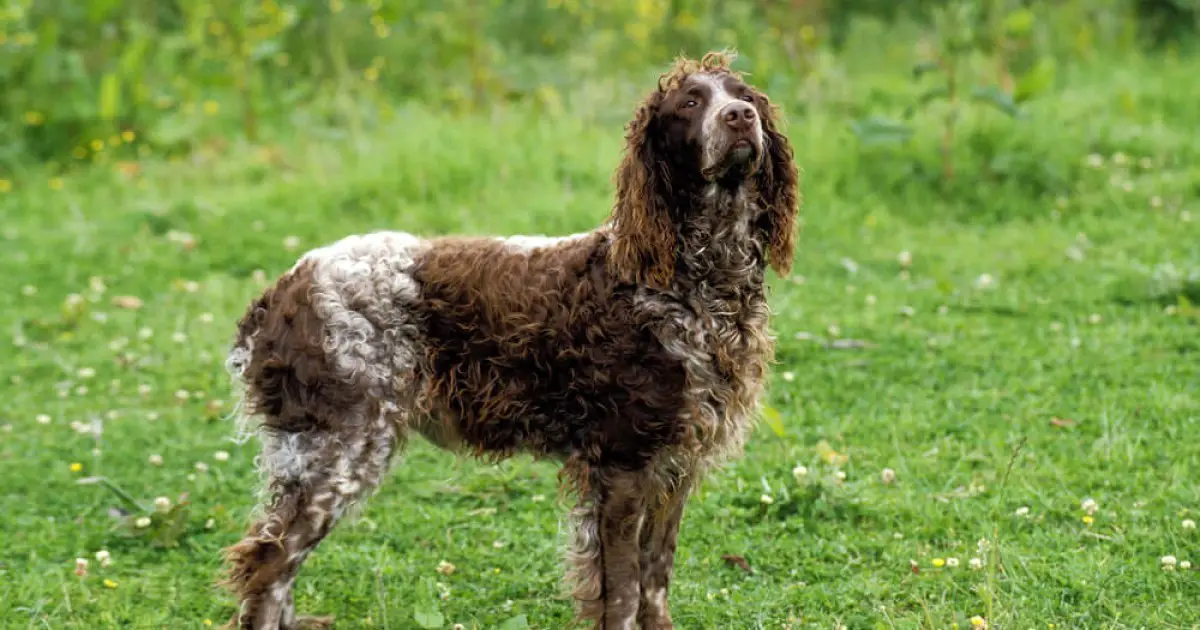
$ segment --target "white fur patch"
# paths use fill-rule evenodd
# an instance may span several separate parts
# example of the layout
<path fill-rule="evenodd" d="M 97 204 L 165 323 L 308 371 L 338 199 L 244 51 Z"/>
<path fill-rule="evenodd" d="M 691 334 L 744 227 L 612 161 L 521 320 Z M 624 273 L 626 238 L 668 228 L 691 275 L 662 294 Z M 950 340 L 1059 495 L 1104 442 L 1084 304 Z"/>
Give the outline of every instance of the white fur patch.
<path fill-rule="evenodd" d="M 553 246 L 564 243 L 570 242 L 590 235 L 591 231 L 562 236 L 528 235 L 517 235 L 496 237 L 497 240 L 514 249 L 529 251 L 541 248 Z"/>
<path fill-rule="evenodd" d="M 325 349 L 340 377 L 366 385 L 374 398 L 386 398 L 390 392 L 393 376 L 413 371 L 417 363 L 421 332 L 411 309 L 405 307 L 419 300 L 419 288 L 411 273 L 417 255 L 428 246 L 429 242 L 404 232 L 378 232 L 370 234 L 351 236 L 308 253 L 303 259 L 314 262 L 313 306 L 326 328 Z"/>

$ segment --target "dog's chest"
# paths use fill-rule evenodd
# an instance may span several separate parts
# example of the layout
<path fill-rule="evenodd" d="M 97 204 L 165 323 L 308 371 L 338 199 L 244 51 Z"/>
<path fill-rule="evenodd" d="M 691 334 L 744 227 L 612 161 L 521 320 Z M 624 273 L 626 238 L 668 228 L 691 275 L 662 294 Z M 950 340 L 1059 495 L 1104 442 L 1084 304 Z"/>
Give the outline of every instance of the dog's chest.
<path fill-rule="evenodd" d="M 771 351 L 771 343 L 766 331 L 767 311 L 765 300 L 756 295 L 714 296 L 700 287 L 692 291 L 661 299 L 656 306 L 664 314 L 657 333 L 660 342 L 669 354 L 681 362 L 686 376 L 685 405 L 678 418 L 687 428 L 685 450 L 690 458 L 707 459 L 728 453 L 739 448 L 750 425 L 754 407 L 761 391 L 765 367 Z"/>

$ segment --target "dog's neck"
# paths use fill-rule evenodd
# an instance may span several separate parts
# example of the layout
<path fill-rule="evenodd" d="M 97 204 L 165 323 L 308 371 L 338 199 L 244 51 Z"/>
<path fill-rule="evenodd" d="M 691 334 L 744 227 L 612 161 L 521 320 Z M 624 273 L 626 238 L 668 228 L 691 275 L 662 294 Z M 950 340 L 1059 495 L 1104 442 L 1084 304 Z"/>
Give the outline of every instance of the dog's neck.
<path fill-rule="evenodd" d="M 757 226 L 762 210 L 756 203 L 753 189 L 744 184 L 734 186 L 712 183 L 697 188 L 694 193 L 686 196 L 691 207 L 680 208 L 675 277 L 675 286 L 690 291 L 701 289 L 719 299 L 740 301 L 763 293 L 766 262 L 764 233 Z"/>

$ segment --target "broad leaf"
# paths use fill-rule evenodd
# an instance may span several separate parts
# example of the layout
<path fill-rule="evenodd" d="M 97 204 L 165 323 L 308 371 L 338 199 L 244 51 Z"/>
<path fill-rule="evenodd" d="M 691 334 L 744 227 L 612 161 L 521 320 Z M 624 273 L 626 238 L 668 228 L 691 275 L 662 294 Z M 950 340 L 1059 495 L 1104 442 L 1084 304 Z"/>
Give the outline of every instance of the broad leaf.
<path fill-rule="evenodd" d="M 413 616 L 418 626 L 426 630 L 435 630 L 443 628 L 445 624 L 445 620 L 442 614 L 437 610 L 433 608 L 427 608 L 415 607 Z"/>
<path fill-rule="evenodd" d="M 918 79 L 925 74 L 939 69 L 939 63 L 932 61 L 925 61 L 915 65 L 912 69 L 913 78 Z"/>
<path fill-rule="evenodd" d="M 522 614 L 511 618 L 501 624 L 500 630 L 526 630 L 529 628 L 526 616 Z"/>
<path fill-rule="evenodd" d="M 762 411 L 764 421 L 778 437 L 782 437 L 786 434 L 786 430 L 782 420 L 782 414 L 776 409 L 768 405 L 764 405 Z"/>
<path fill-rule="evenodd" d="M 1056 67 L 1053 59 L 1047 56 L 1041 58 L 1026 72 L 1017 80 L 1014 87 L 1013 100 L 1017 103 L 1024 102 L 1045 92 L 1052 87 L 1056 73 Z"/>
<path fill-rule="evenodd" d="M 913 134 L 913 129 L 909 126 L 897 121 L 875 117 L 854 121 L 851 125 L 852 132 L 865 144 L 871 145 L 901 143 L 908 140 Z"/>
<path fill-rule="evenodd" d="M 994 86 L 988 86 L 975 88 L 972 92 L 972 97 L 976 100 L 986 104 L 990 105 L 996 109 L 1015 118 L 1021 116 L 1021 111 L 1013 100 L 1011 96 Z"/>

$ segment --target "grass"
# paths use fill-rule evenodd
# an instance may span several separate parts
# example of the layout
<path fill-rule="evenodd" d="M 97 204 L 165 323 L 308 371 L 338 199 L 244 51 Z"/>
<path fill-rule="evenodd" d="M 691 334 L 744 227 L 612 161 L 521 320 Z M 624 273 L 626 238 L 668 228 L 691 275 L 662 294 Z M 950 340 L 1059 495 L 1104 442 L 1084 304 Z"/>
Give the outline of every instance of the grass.
<path fill-rule="evenodd" d="M 1184 521 L 1200 519 L 1200 337 L 1192 304 L 1200 301 L 1200 178 L 1194 134 L 1200 118 L 1199 63 L 1128 59 L 1115 66 L 1078 68 L 1057 95 L 1032 105 L 1027 119 L 1010 123 L 976 112 L 963 121 L 962 180 L 943 191 L 903 168 L 914 157 L 936 165 L 936 133 L 922 133 L 911 148 L 859 151 L 836 107 L 807 110 L 788 127 L 805 171 L 805 224 L 793 278 L 772 281 L 780 350 L 768 401 L 783 422 L 782 436 L 761 425 L 743 457 L 710 479 L 690 504 L 680 542 L 673 606 L 680 628 L 967 628 L 977 614 L 997 628 L 1194 628 L 1200 581 L 1181 562 L 1200 563 L 1200 533 Z M 572 111 L 554 118 L 515 107 L 476 117 L 456 117 L 411 107 L 367 138 L 338 142 L 303 133 L 279 147 L 211 146 L 185 164 L 147 159 L 133 179 L 96 166 L 52 183 L 32 168 L 0 196 L 0 316 L 4 402 L 0 428 L 0 625 L 13 628 L 196 627 L 229 619 L 231 602 L 214 587 L 219 549 L 239 539 L 251 503 L 257 443 L 234 444 L 223 355 L 246 301 L 305 249 L 356 231 L 385 228 L 424 232 L 564 233 L 589 228 L 607 214 L 621 126 Z M 418 628 L 415 613 L 471 628 L 563 628 L 571 610 L 560 589 L 560 514 L 553 467 L 518 458 L 493 467 L 456 459 L 416 441 L 359 520 L 342 525 L 308 562 L 296 590 L 299 609 L 336 615 L 348 627 Z M 849 89 L 855 99 L 891 78 L 862 71 Z M 98 483 L 78 483 L 98 476 L 109 480 L 138 506 Z M 745 556 L 752 574 L 723 560 L 725 554 Z M 90 559 L 86 578 L 75 575 L 75 558 Z M 990 164 L 994 178 L 977 180 L 968 174 Z M 1169 554 L 1181 564 L 1166 572 L 1160 559 Z M 93 555 L 102 548 L 113 558 L 106 568 Z M 138 529 L 134 519 L 153 513 L 152 525 Z M 176 508 L 154 513 L 160 495 Z"/>

